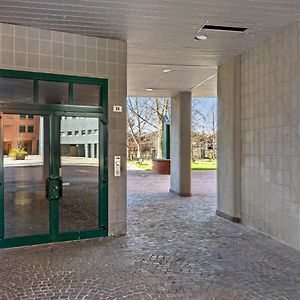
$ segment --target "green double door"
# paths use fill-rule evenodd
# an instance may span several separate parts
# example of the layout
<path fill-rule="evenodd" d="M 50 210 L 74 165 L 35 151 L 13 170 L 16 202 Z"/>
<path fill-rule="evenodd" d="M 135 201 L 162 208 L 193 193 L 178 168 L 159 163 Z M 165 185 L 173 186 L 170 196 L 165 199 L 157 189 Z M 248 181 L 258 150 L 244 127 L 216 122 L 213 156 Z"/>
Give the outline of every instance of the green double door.
<path fill-rule="evenodd" d="M 100 113 L 57 110 L 52 108 L 45 111 L 23 111 L 14 110 L 2 111 L 1 116 L 0 153 L 1 151 L 0 176 L 1 185 L 0 190 L 0 247 L 9 247 L 97 237 L 107 235 L 107 170 L 105 169 L 107 149 L 105 126 Z"/>

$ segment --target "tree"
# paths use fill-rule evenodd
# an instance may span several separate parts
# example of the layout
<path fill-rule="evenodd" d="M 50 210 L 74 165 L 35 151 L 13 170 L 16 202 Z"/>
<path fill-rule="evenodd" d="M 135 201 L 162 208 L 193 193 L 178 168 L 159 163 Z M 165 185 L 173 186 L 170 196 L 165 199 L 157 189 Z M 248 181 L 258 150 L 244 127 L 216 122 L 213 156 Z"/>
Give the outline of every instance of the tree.
<path fill-rule="evenodd" d="M 149 132 L 150 128 L 157 130 L 156 126 L 152 124 L 151 120 L 153 117 L 153 112 L 148 105 L 144 98 L 140 98 L 134 97 L 136 98 L 128 98 L 127 111 L 127 118 L 128 130 L 133 140 L 137 147 L 137 159 L 141 159 L 142 157 L 141 149 L 142 139 L 145 134 L 145 132 Z"/>
<path fill-rule="evenodd" d="M 216 99 L 207 99 L 195 98 L 192 103 L 192 128 L 193 132 L 192 139 L 192 144 L 198 143 L 200 142 L 196 140 L 201 136 L 201 137 L 206 140 L 202 141 L 207 144 L 208 140 L 212 142 L 213 148 L 213 156 L 215 156 L 216 148 L 216 140 L 217 124 L 217 120 Z M 192 157 L 194 161 L 194 159 L 196 158 Z"/>
<path fill-rule="evenodd" d="M 139 159 L 143 157 L 142 145 L 146 143 L 153 145 L 155 141 L 156 145 L 156 157 L 159 158 L 162 156 L 162 132 L 164 115 L 170 118 L 171 110 L 171 100 L 168 98 L 136 97 L 134 98 L 128 98 L 128 142 L 132 142 L 136 144 L 137 150 L 137 158 Z M 215 99 L 203 99 L 195 98 L 192 103 L 192 144 L 211 143 L 215 146 L 216 140 L 215 141 L 217 128 L 216 119 L 216 104 Z M 156 134 L 150 135 L 148 134 L 151 132 Z M 147 135 L 147 141 L 142 141 L 146 139 Z M 154 137 L 157 140 L 153 140 Z"/>
<path fill-rule="evenodd" d="M 170 98 L 146 98 L 144 97 L 138 98 L 128 98 L 128 129 L 131 136 L 133 140 L 137 147 L 137 157 L 138 159 L 142 158 L 142 141 L 145 134 L 151 132 L 156 131 L 156 157 L 159 158 L 162 156 L 162 131 L 163 119 L 165 115 L 170 116 Z"/>
<path fill-rule="evenodd" d="M 148 98 L 148 102 L 151 110 L 153 111 L 154 115 L 154 121 L 156 125 L 155 125 L 157 129 L 157 142 L 156 157 L 161 159 L 162 155 L 162 133 L 164 116 L 166 116 L 170 117 L 171 101 L 169 98 Z"/>

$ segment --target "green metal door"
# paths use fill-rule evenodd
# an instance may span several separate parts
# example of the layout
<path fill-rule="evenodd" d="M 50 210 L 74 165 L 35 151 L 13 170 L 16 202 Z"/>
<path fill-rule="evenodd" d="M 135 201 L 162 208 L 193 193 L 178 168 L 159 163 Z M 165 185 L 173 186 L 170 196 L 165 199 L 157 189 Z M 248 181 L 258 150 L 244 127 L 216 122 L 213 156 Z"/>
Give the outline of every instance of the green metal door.
<path fill-rule="evenodd" d="M 51 196 L 51 212 L 53 216 L 51 220 L 53 238 L 58 241 L 79 239 L 91 237 L 103 236 L 107 235 L 107 177 L 104 167 L 105 163 L 104 152 L 104 123 L 97 115 L 91 114 L 87 115 L 83 114 L 65 113 L 57 113 L 52 116 L 51 133 L 51 153 L 52 160 L 50 172 L 52 176 L 53 185 L 52 189 L 49 193 Z M 92 143 L 94 149 L 96 144 L 99 155 L 89 155 L 88 149 L 92 147 Z"/>
<path fill-rule="evenodd" d="M 23 160 L 13 158 L 4 153 L 8 143 L 5 139 L 6 132 L 9 127 L 9 119 L 14 123 L 23 115 L 14 110 L 14 113 L 1 113 L 0 119 L 1 133 L 0 137 L 1 143 L 1 168 L 0 205 L 1 232 L 0 247 L 10 247 L 105 236 L 107 235 L 107 170 L 105 166 L 105 124 L 97 114 L 89 114 L 69 112 L 58 112 L 54 111 L 50 113 L 31 111 L 31 118 L 39 119 L 39 123 L 43 124 L 43 147 L 44 155 L 29 155 Z M 69 131 L 61 131 L 66 129 L 69 125 L 85 128 L 71 131 L 74 136 L 68 135 Z M 92 157 L 88 157 L 87 145 L 94 145 L 89 147 L 97 150 Z M 73 144 L 83 140 L 84 144 Z M 38 133 L 40 139 L 42 134 Z"/>
<path fill-rule="evenodd" d="M 106 236 L 108 232 L 108 205 L 107 130 L 107 81 L 99 79 L 36 73 L 19 72 L 0 70 L 0 248 L 20 246 L 88 238 Z M 6 78 L 18 78 L 33 79 L 33 89 L 34 99 L 33 103 L 7 102 L 1 102 L 1 74 Z M 90 84 L 101 87 L 101 106 L 92 106 L 94 102 L 88 102 L 88 106 L 78 105 L 86 90 Z M 57 86 L 59 93 L 51 86 L 55 80 L 67 84 L 66 102 L 61 96 L 64 86 Z M 21 159 L 21 155 L 27 149 L 26 156 Z M 43 88 L 47 93 L 47 97 L 42 94 Z M 91 97 L 97 95 L 98 88 Z M 39 78 L 44 80 L 40 85 Z M 28 85 L 28 81 L 21 83 Z"/>

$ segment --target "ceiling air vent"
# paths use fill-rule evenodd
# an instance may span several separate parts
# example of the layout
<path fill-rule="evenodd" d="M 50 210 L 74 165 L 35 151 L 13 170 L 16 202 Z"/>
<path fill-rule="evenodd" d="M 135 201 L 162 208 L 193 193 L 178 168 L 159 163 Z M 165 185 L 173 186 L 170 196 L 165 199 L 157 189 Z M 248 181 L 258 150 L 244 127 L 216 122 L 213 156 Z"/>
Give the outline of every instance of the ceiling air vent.
<path fill-rule="evenodd" d="M 238 32 L 242 33 L 246 31 L 248 29 L 244 27 L 236 27 L 226 26 L 212 25 L 206 24 L 202 29 L 214 31 L 231 32 Z"/>

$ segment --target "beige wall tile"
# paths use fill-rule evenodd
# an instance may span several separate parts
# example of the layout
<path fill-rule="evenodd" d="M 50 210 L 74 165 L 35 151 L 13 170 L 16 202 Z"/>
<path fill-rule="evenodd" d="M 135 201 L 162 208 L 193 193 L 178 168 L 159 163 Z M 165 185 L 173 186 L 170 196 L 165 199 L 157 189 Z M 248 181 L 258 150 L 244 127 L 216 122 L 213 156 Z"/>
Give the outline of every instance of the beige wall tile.
<path fill-rule="evenodd" d="M 14 53 L 10 51 L 4 50 L 2 50 L 2 65 L 3 67 L 14 68 Z"/>
<path fill-rule="evenodd" d="M 64 47 L 63 43 L 61 43 L 53 42 L 52 45 L 52 55 L 54 56 L 58 56 L 63 57 L 64 53 Z"/>
<path fill-rule="evenodd" d="M 299 87 L 300 69 L 298 65 L 299 56 L 298 45 L 300 45 L 300 37 L 297 29 L 300 23 L 287 27 L 282 31 L 276 34 L 253 49 L 242 55 L 241 98 L 241 104 L 243 108 L 241 116 L 243 124 L 241 135 L 243 141 L 242 154 L 243 171 L 242 176 L 242 214 L 244 223 L 284 241 L 296 248 L 300 248 L 300 237 L 296 229 L 300 221 L 300 208 L 298 199 L 300 194 L 299 151 L 300 147 L 299 134 L 300 125 L 299 120 Z"/>
<path fill-rule="evenodd" d="M 57 56 L 53 56 L 52 59 L 52 70 L 55 72 L 59 72 L 59 73 L 63 72 L 63 57 Z"/>
<path fill-rule="evenodd" d="M 86 53 L 87 49 L 86 46 L 84 46 L 76 45 L 75 48 L 75 57 L 76 59 L 85 60 L 86 58 Z"/>
<path fill-rule="evenodd" d="M 26 53 L 24 52 L 15 52 L 15 65 L 16 67 L 20 67 L 23 68 L 27 66 L 27 60 Z"/>
<path fill-rule="evenodd" d="M 27 40 L 27 44 L 28 50 L 26 50 L 30 53 L 38 54 L 40 51 L 40 44 L 38 39 L 29 39 Z"/>
<path fill-rule="evenodd" d="M 31 69 L 37 69 L 38 71 L 39 67 L 39 55 L 33 54 L 28 53 L 27 58 L 27 66 Z"/>
<path fill-rule="evenodd" d="M 14 38 L 13 36 L 3 35 L 2 36 L 2 48 L 3 50 L 7 50 L 14 51 Z"/>
<path fill-rule="evenodd" d="M 40 69 L 45 70 L 51 70 L 51 58 L 52 60 L 51 56 L 47 55 L 40 55 Z"/>
<path fill-rule="evenodd" d="M 51 55 L 52 45 L 50 41 L 46 41 L 42 40 L 40 42 L 40 54 L 45 55 Z"/>
<path fill-rule="evenodd" d="M 63 32 L 52 31 L 51 33 L 52 41 L 58 43 L 63 43 L 64 41 L 64 36 Z"/>
<path fill-rule="evenodd" d="M 2 24 L 2 33 L 3 35 L 7 35 L 14 36 L 15 30 L 15 26 L 10 24 Z"/>

